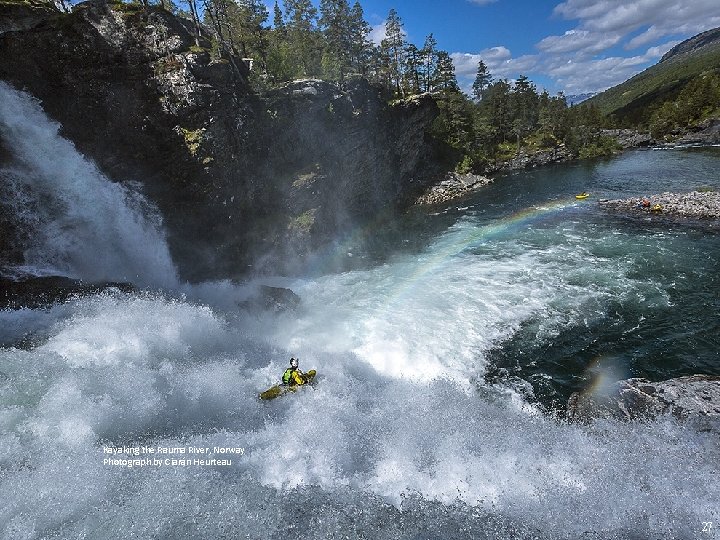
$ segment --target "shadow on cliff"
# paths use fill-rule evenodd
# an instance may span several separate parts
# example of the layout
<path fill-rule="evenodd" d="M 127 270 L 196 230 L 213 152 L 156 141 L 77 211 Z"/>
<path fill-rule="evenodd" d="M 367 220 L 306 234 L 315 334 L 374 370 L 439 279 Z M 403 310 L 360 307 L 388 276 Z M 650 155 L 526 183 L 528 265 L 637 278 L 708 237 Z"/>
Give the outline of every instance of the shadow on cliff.
<path fill-rule="evenodd" d="M 209 40 L 195 45 L 191 24 L 159 8 L 120 9 L 118 5 L 97 0 L 77 5 L 70 14 L 48 8 L 37 11 L 25 26 L 0 28 L 0 78 L 40 99 L 47 114 L 62 124 L 62 134 L 114 181 L 140 181 L 143 193 L 158 206 L 163 216 L 172 254 L 183 278 L 195 281 L 260 273 L 293 273 L 303 271 L 314 255 L 350 238 L 358 238 L 358 231 L 384 226 L 440 175 L 436 145 L 425 132 L 438 111 L 429 95 L 390 106 L 365 80 L 349 80 L 342 86 L 315 80 L 295 81 L 258 96 L 249 86 L 246 73 L 232 68 L 237 62 L 211 58 Z M 19 4 L 0 4 L 0 21 L 11 19 Z"/>

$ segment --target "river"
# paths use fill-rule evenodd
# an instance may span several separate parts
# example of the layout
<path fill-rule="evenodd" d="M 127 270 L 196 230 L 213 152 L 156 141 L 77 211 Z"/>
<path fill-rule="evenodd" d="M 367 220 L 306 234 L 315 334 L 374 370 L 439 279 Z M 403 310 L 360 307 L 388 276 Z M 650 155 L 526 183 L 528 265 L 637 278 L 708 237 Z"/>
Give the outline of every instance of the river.
<path fill-rule="evenodd" d="M 701 538 L 717 534 L 707 523 L 720 524 L 717 434 L 697 431 L 670 418 L 632 424 L 606 420 L 587 425 L 567 424 L 560 416 L 569 395 L 601 377 L 616 380 L 636 375 L 656 380 L 693 373 L 720 374 L 720 234 L 656 220 L 629 220 L 600 211 L 596 199 L 719 186 L 719 149 L 632 151 L 611 159 L 555 166 L 506 176 L 471 197 L 442 208 L 415 210 L 392 224 L 367 224 L 316 257 L 302 276 L 267 278 L 240 286 L 229 281 L 188 285 L 179 281 L 165 244 L 161 220 L 139 194 L 111 183 L 67 142 L 32 99 L 2 86 L 0 126 L 14 161 L 0 170 L 0 178 L 17 192 L 16 208 L 23 211 L 36 239 L 23 270 L 93 279 L 131 279 L 143 289 L 133 294 L 110 291 L 45 309 L 0 312 L 0 337 L 5 344 L 24 337 L 24 348 L 0 348 L 0 535 L 6 539 L 57 538 L 357 538 L 382 539 L 521 538 Z M 258 392 L 277 382 L 291 355 L 300 356 L 300 368 L 319 370 L 317 384 L 271 402 L 260 402 Z M 302 298 L 298 310 L 258 312 L 241 307 L 260 282 L 292 289 Z M 232 462 L 211 465 L 165 461 L 171 448 L 180 461 L 207 447 L 210 458 Z M 591 198 L 578 202 L 573 194 L 589 190 Z"/>

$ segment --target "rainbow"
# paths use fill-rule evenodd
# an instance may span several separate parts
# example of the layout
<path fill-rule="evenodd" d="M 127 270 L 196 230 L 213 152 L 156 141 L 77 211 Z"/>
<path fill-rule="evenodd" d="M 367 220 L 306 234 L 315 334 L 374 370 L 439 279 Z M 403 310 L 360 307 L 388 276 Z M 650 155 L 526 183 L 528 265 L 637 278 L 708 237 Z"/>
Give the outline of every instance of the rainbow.
<path fill-rule="evenodd" d="M 460 234 L 454 236 L 451 242 L 433 250 L 432 255 L 420 255 L 418 260 L 419 264 L 388 299 L 387 305 L 393 304 L 427 277 L 435 272 L 469 247 L 498 235 L 526 228 L 539 221 L 570 207 L 576 207 L 581 204 L 574 197 L 570 199 L 563 199 L 524 209 L 487 225 L 468 229 Z M 347 255 L 353 245 L 357 245 L 364 238 L 376 233 L 385 223 L 386 214 L 384 213 L 370 223 L 355 230 L 341 242 L 337 243 L 321 257 L 317 259 L 314 269 L 320 271 L 330 269 Z"/>
<path fill-rule="evenodd" d="M 448 264 L 455 257 L 470 247 L 499 235 L 506 234 L 510 231 L 524 229 L 535 223 L 569 207 L 579 206 L 575 198 L 571 199 L 560 200 L 539 206 L 524 209 L 488 225 L 469 229 L 442 248 L 433 251 L 433 255 L 422 262 L 388 301 L 387 305 L 395 304 L 398 300 L 425 280 L 426 276 L 435 274 L 439 269 Z"/>

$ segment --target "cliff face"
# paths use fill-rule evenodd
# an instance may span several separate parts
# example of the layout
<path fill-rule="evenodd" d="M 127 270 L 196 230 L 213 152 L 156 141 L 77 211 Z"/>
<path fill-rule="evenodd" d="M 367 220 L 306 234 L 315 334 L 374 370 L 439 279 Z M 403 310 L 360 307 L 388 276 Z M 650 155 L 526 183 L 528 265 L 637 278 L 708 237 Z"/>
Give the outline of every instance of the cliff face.
<path fill-rule="evenodd" d="M 386 211 L 398 211 L 438 173 L 433 168 L 433 146 L 425 137 L 425 128 L 437 112 L 430 97 L 388 107 L 372 88 L 361 81 L 351 81 L 342 87 L 318 81 L 297 81 L 261 96 L 250 91 L 245 66 L 238 60 L 211 61 L 208 41 L 195 43 L 190 23 L 158 8 L 145 8 L 95 1 L 78 5 L 71 14 L 61 13 L 44 4 L 0 3 L 0 79 L 39 97 L 47 114 L 62 124 L 62 133 L 115 181 L 141 181 L 146 195 L 158 205 L 165 219 L 173 255 L 185 277 L 197 279 L 236 275 L 260 257 L 278 271 L 278 261 L 296 261 L 338 235 Z"/>

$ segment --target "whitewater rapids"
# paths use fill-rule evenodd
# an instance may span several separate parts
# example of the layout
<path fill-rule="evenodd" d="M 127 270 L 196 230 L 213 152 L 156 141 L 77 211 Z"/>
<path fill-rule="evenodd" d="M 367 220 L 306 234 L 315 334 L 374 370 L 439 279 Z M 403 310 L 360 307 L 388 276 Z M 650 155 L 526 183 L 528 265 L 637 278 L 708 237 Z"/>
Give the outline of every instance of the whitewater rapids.
<path fill-rule="evenodd" d="M 178 284 L 157 219 L 140 211 L 148 205 L 109 181 L 66 142 L 30 97 L 0 85 L 0 103 L 15 103 L 12 109 L 0 106 L 0 125 L 18 163 L 4 170 L 3 181 L 55 194 L 62 210 L 31 222 L 41 232 L 28 257 L 38 268 L 90 279 L 129 279 L 152 289 L 133 294 L 110 291 L 46 309 L 0 312 L 0 337 L 4 342 L 30 335 L 29 346 L 0 348 L 0 535 L 7 540 L 46 538 L 579 538 L 697 538 L 706 522 L 720 523 L 717 433 L 700 433 L 669 418 L 633 424 L 608 421 L 573 426 L 544 413 L 514 388 L 482 382 L 488 353 L 532 323 L 536 341 L 549 343 L 569 327 L 589 327 L 617 302 L 645 311 L 670 307 L 670 295 L 659 277 L 636 275 L 632 259 L 610 255 L 614 240 L 600 233 L 589 245 L 571 229 L 522 227 L 523 215 L 504 228 L 477 224 L 471 213 L 455 222 L 418 253 L 401 253 L 387 262 L 352 271 L 275 282 L 292 288 L 303 300 L 298 312 L 250 314 L 237 306 L 254 289 L 223 282 L 193 286 Z M 227 466 L 119 466 L 103 464 L 107 448 L 239 448 Z M 257 393 L 276 382 L 291 355 L 300 355 L 302 368 L 319 370 L 317 386 L 269 403 L 259 402 Z M 50 170 L 41 157 L 30 159 L 25 148 L 48 143 L 73 167 L 72 174 Z M 577 207 L 558 203 L 537 213 L 576 217 Z M 74 216 L 60 227 L 57 216 Z M 593 291 L 582 285 L 592 279 Z"/>

